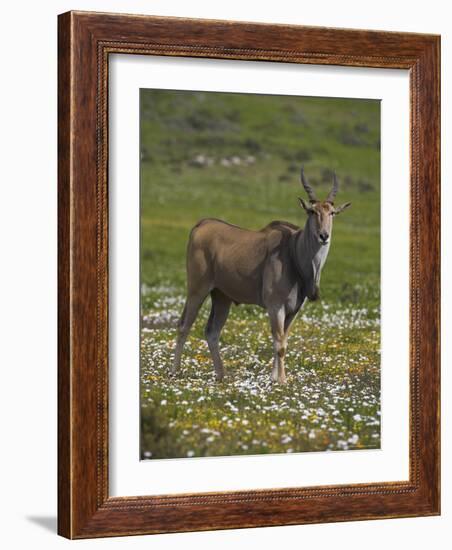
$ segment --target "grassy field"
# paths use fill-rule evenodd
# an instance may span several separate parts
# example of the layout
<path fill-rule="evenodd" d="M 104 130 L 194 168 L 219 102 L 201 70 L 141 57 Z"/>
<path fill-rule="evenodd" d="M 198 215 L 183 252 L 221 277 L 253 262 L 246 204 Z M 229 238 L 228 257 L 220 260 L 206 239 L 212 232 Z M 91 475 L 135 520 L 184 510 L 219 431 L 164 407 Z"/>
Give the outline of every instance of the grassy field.
<path fill-rule="evenodd" d="M 141 97 L 141 233 L 142 327 L 141 352 L 141 458 L 161 458 L 376 448 L 380 446 L 380 106 L 377 101 L 142 90 Z M 272 346 L 267 313 L 256 306 L 234 306 L 222 334 L 221 347 L 227 375 L 224 382 L 217 385 L 203 332 L 211 302 L 207 299 L 187 341 L 179 379 L 170 379 L 167 372 L 173 356 L 177 322 L 183 307 L 185 292 L 185 251 L 190 228 L 202 217 L 217 217 L 250 229 L 259 229 L 277 218 L 304 226 L 305 216 L 296 198 L 305 195 L 298 180 L 301 164 L 319 196 L 326 196 L 332 180 L 332 170 L 336 170 L 341 186 L 336 202 L 352 201 L 352 207 L 336 219 L 329 256 L 322 274 L 321 302 L 306 303 L 292 326 L 286 359 L 287 385 L 281 386 L 270 382 Z"/>

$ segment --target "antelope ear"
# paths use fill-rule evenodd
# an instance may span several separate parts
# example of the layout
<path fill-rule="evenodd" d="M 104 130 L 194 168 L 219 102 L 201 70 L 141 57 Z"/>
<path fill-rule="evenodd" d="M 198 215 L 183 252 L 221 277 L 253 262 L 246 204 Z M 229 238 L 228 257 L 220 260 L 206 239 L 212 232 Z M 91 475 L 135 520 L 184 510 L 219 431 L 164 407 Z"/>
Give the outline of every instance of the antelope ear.
<path fill-rule="evenodd" d="M 313 207 L 302 198 L 298 197 L 300 204 L 305 211 L 309 213 L 312 212 L 313 212 Z"/>
<path fill-rule="evenodd" d="M 348 202 L 336 208 L 335 209 L 333 213 L 336 215 L 340 213 L 345 210 L 351 206 L 351 202 Z"/>

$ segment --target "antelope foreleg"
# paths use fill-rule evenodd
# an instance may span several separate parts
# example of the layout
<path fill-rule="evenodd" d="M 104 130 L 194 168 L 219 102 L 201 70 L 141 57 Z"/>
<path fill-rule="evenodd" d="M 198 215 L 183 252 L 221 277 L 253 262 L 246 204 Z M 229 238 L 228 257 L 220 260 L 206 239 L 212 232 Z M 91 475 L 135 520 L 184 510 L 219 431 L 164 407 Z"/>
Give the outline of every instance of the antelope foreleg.
<path fill-rule="evenodd" d="M 273 366 L 271 377 L 272 381 L 284 384 L 286 380 L 284 360 L 286 349 L 287 340 L 286 333 L 284 329 L 285 316 L 284 307 L 282 307 L 278 310 L 270 314 L 270 318 L 273 340 L 274 353 Z"/>

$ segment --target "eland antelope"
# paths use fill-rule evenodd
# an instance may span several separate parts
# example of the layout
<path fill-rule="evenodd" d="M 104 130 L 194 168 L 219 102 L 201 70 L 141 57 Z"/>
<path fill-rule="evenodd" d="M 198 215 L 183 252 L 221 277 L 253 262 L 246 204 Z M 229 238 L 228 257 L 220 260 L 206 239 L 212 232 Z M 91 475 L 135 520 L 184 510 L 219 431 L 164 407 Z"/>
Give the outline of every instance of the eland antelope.
<path fill-rule="evenodd" d="M 306 300 L 318 299 L 321 272 L 326 260 L 331 242 L 333 217 L 349 207 L 351 202 L 335 207 L 334 201 L 338 188 L 338 180 L 334 174 L 332 187 L 325 201 L 319 201 L 301 169 L 301 181 L 310 201 L 299 198 L 300 205 L 308 215 L 304 229 L 286 221 L 273 221 L 259 231 L 247 230 L 218 219 L 209 218 L 200 220 L 191 230 L 187 248 L 187 297 L 179 325 L 172 373 L 176 374 L 180 364 L 183 347 L 189 332 L 206 297 L 211 295 L 211 309 L 205 332 L 207 342 L 212 357 L 217 380 L 221 381 L 225 375 L 219 348 L 219 336 L 228 316 L 231 304 L 254 304 L 265 308 L 269 315 L 273 341 L 274 355 L 271 379 L 284 384 L 286 380 L 284 363 L 289 329 L 296 315 Z"/>

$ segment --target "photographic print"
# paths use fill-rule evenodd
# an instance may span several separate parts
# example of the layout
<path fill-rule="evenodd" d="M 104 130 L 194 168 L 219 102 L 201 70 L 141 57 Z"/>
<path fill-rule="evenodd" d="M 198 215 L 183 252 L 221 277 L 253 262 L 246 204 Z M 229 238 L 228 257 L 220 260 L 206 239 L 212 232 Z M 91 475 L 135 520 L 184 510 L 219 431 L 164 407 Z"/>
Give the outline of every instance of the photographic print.
<path fill-rule="evenodd" d="M 348 451 L 380 448 L 380 108 L 379 100 L 141 89 L 140 94 L 141 189 L 140 236 L 141 318 L 140 349 L 140 455 L 143 460 L 325 451 Z"/>
<path fill-rule="evenodd" d="M 71 539 L 436 515 L 440 514 L 440 40 L 439 35 L 103 13 L 75 11 L 58 17 L 58 534 Z"/>

